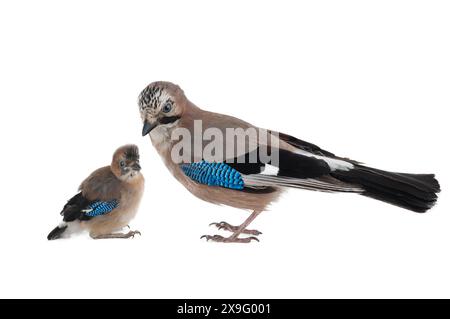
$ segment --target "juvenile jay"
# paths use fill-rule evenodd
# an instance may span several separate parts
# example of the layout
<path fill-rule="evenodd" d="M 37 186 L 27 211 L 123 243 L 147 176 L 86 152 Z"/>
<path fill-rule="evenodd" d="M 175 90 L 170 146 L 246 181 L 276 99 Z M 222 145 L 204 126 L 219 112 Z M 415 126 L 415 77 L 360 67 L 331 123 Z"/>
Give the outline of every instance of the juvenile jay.
<path fill-rule="evenodd" d="M 137 145 L 126 145 L 117 149 L 113 156 L 111 165 L 97 169 L 82 182 L 79 188 L 79 192 L 69 200 L 60 213 L 63 217 L 63 221 L 47 235 L 48 240 L 52 240 L 67 237 L 74 233 L 87 230 L 92 238 L 96 239 L 119 238 L 129 238 L 141 233 L 137 231 L 129 231 L 125 233 L 120 232 L 135 217 L 144 189 L 144 178 L 140 171 L 141 167 L 139 161 L 139 151 Z"/>
<path fill-rule="evenodd" d="M 169 82 L 154 82 L 147 86 L 139 95 L 138 104 L 143 124 L 142 136 L 150 135 L 151 142 L 174 177 L 194 195 L 203 200 L 217 204 L 222 204 L 251 211 L 251 215 L 239 226 L 233 226 L 225 222 L 210 224 L 232 233 L 229 237 L 205 235 L 201 237 L 218 242 L 232 242 L 247 243 L 257 239 L 260 231 L 247 229 L 248 225 L 271 203 L 276 200 L 286 187 L 328 192 L 349 192 L 373 198 L 416 212 L 425 212 L 435 204 L 440 187 L 433 174 L 417 174 L 395 173 L 372 168 L 350 159 L 337 156 L 315 145 L 285 134 L 273 131 L 260 129 L 238 118 L 203 110 L 188 100 L 180 87 Z M 223 134 L 221 138 L 216 138 L 214 142 L 221 144 L 213 160 L 206 159 L 204 153 L 192 151 L 199 144 L 205 151 L 213 136 L 205 133 L 209 131 Z M 184 130 L 191 134 L 191 141 L 182 145 L 191 144 L 191 148 L 182 148 L 182 162 L 176 154 L 181 140 L 179 132 Z M 276 161 L 260 155 L 263 147 L 267 154 L 276 154 Z M 257 136 L 245 135 L 248 130 L 259 131 Z M 234 129 L 235 135 L 230 137 L 227 133 L 227 129 Z M 231 155 L 225 151 L 228 147 L 236 151 Z M 240 234 L 248 234 L 253 236 L 241 238 Z"/>

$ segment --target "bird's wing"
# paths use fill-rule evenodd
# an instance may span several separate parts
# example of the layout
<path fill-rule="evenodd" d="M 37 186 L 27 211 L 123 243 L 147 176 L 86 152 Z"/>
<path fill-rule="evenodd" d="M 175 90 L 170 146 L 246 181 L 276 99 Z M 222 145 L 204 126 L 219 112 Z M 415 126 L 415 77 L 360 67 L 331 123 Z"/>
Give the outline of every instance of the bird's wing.
<path fill-rule="evenodd" d="M 186 143 L 187 147 L 183 147 L 183 151 L 184 157 L 188 158 L 192 162 L 198 162 L 204 159 L 213 162 L 223 162 L 233 157 L 243 155 L 256 149 L 258 145 L 258 139 L 259 129 L 246 122 L 232 116 L 200 110 L 198 114 L 192 115 L 186 118 L 182 118 L 179 127 L 186 129 L 190 134 Z M 214 154 L 211 156 L 207 150 L 211 150 Z M 197 150 L 204 151 L 196 154 Z"/>
<path fill-rule="evenodd" d="M 289 135 L 275 131 L 263 129 L 255 126 L 238 118 L 222 114 L 200 110 L 194 115 L 189 116 L 187 120 L 182 120 L 179 125 L 189 131 L 191 135 L 188 143 L 191 147 L 183 148 L 183 152 L 189 153 L 190 162 L 200 161 L 204 159 L 209 161 L 222 162 L 253 152 L 256 148 L 263 146 L 272 147 L 288 150 L 309 156 L 316 156 L 323 157 L 329 160 L 339 160 L 354 164 L 362 164 L 356 161 L 346 158 L 340 157 L 313 144 L 299 139 Z M 201 150 L 214 150 L 212 158 L 208 158 L 210 152 L 204 152 L 201 154 L 191 154 L 197 149 L 195 143 L 201 143 Z M 193 136 L 198 137 L 197 141 Z M 220 135 L 219 139 L 216 135 Z"/>
<path fill-rule="evenodd" d="M 318 146 L 314 144 L 304 141 L 294 137 L 287 134 L 274 131 L 271 131 L 271 133 L 277 136 L 281 141 L 285 142 L 294 147 L 312 154 L 325 157 L 343 160 L 353 164 L 361 164 L 363 163 L 348 158 L 340 157 L 328 151 L 322 149 Z"/>
<path fill-rule="evenodd" d="M 253 162 L 249 161 L 244 163 L 227 163 L 244 174 L 243 177 L 244 184 L 247 188 L 258 187 L 290 187 L 329 192 L 354 192 L 359 193 L 364 190 L 359 186 L 343 182 L 331 176 L 330 173 L 337 171 L 346 171 L 352 169 L 355 162 L 346 160 L 335 156 L 331 153 L 323 150 L 312 144 L 304 142 L 302 148 L 296 147 L 284 147 L 281 142 L 278 148 L 273 146 L 268 147 L 269 160 L 262 160 L 259 147 L 256 151 L 259 154 L 246 154 L 246 159 L 253 158 Z M 275 152 L 278 156 L 272 156 Z M 255 164 L 254 158 L 258 158 Z"/>
<path fill-rule="evenodd" d="M 202 133 L 203 153 L 190 157 L 191 163 L 182 164 L 182 168 L 186 175 L 197 182 L 211 186 L 220 186 L 230 188 L 240 187 L 244 190 L 249 189 L 260 189 L 272 187 L 291 187 L 311 189 L 323 191 L 361 192 L 362 190 L 357 186 L 340 181 L 329 175 L 334 171 L 345 171 L 351 169 L 357 162 L 336 156 L 332 153 L 324 150 L 315 145 L 278 132 L 261 129 L 239 119 L 226 115 L 203 111 L 189 118 L 189 121 L 181 122 L 181 126 L 187 129 L 197 137 Z M 222 140 L 212 158 L 208 158 L 208 142 L 212 144 L 218 140 L 205 138 L 206 129 L 216 130 L 221 136 Z M 222 181 L 222 174 L 231 173 L 230 168 L 238 172 L 241 184 L 237 185 L 226 179 Z M 201 119 L 201 130 L 195 129 L 195 119 Z M 273 162 L 273 154 L 277 154 L 277 160 Z M 234 130 L 233 135 L 227 134 L 230 130 Z M 264 159 L 261 153 L 270 156 Z M 191 144 L 191 149 L 195 151 L 195 145 Z M 216 156 L 219 152 L 223 156 Z M 193 144 L 195 139 L 190 139 Z M 251 131 L 256 132 L 252 136 Z"/>
<path fill-rule="evenodd" d="M 120 198 L 121 194 L 121 183 L 119 179 L 112 173 L 110 166 L 106 166 L 96 170 L 87 177 L 82 183 L 78 189 L 82 192 L 85 197 L 92 200 L 107 201 L 111 201 Z"/>
<path fill-rule="evenodd" d="M 119 204 L 118 200 L 112 200 L 110 201 L 96 201 L 92 203 L 86 208 L 83 211 L 85 215 L 86 216 L 90 217 L 94 217 L 107 214 L 111 212 L 116 208 L 117 208 Z"/>
<path fill-rule="evenodd" d="M 244 183 L 248 188 L 271 187 L 287 187 L 326 192 L 344 192 L 359 193 L 364 192 L 362 188 L 356 185 L 348 184 L 340 181 L 330 176 L 326 176 L 315 178 L 302 178 L 281 176 L 279 175 L 254 174 L 243 176 Z"/>
<path fill-rule="evenodd" d="M 242 190 L 244 187 L 244 183 L 241 174 L 235 169 L 228 165 L 224 163 L 215 163 L 207 162 L 203 160 L 203 161 L 192 163 L 185 163 L 180 165 L 181 170 L 183 171 L 186 176 L 198 183 L 210 186 L 217 186 L 239 190 Z"/>
<path fill-rule="evenodd" d="M 63 216 L 63 220 L 67 222 L 78 220 L 88 220 L 94 217 L 107 214 L 113 211 L 119 204 L 118 200 L 113 200 L 106 201 L 98 200 L 90 200 L 85 197 L 81 191 L 67 202 L 60 214 Z"/>
<path fill-rule="evenodd" d="M 212 163 L 203 160 L 199 162 L 181 164 L 180 167 L 186 176 L 198 183 L 214 187 L 220 187 L 243 191 L 264 192 L 275 187 L 290 187 L 329 192 L 359 192 L 363 191 L 359 187 L 339 181 L 328 175 L 329 169 L 323 164 L 319 162 L 315 163 L 311 160 L 300 157 L 296 160 L 304 160 L 300 168 L 281 165 L 277 167 L 270 164 L 258 163 Z M 282 162 L 285 163 L 284 157 Z"/>

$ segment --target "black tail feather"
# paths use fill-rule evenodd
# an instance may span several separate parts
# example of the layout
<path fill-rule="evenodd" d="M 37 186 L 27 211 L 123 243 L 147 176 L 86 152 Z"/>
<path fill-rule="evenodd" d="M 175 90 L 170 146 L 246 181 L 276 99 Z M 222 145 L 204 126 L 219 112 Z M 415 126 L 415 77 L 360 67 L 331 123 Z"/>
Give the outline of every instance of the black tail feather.
<path fill-rule="evenodd" d="M 434 174 L 416 174 L 396 173 L 384 171 L 359 165 L 355 165 L 354 169 L 347 171 L 335 171 L 330 174 L 338 179 L 349 183 L 361 185 L 365 190 L 362 195 L 386 202 L 395 205 L 417 212 L 424 212 L 431 208 L 436 203 L 437 197 L 436 193 L 440 192 L 440 187 L 438 182 L 435 178 Z"/>
<path fill-rule="evenodd" d="M 53 240 L 61 238 L 62 235 L 67 228 L 67 226 L 63 226 L 63 227 L 58 226 L 55 228 L 48 234 L 47 239 L 49 240 Z"/>

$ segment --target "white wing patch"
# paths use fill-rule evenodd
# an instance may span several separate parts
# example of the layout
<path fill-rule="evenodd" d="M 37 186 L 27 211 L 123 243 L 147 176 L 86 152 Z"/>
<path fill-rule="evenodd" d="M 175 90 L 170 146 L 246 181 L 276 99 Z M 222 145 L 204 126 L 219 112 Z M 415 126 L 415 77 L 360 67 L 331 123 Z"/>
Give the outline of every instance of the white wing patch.
<path fill-rule="evenodd" d="M 276 176 L 278 174 L 279 170 L 279 168 L 275 166 L 269 164 L 265 164 L 264 170 L 259 174 L 266 175 L 271 175 Z"/>
<path fill-rule="evenodd" d="M 335 159 L 322 156 L 313 154 L 306 151 L 300 149 L 296 149 L 294 152 L 297 154 L 316 158 L 325 161 L 328 165 L 332 171 L 340 170 L 343 171 L 347 171 L 354 168 L 354 166 L 352 163 L 344 161 L 344 160 Z"/>

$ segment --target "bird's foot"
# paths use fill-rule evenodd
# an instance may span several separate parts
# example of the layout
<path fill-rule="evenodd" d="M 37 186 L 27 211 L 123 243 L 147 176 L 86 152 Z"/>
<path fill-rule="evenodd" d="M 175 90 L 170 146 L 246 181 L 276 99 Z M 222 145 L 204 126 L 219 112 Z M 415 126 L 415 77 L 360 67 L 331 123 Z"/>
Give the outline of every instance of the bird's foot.
<path fill-rule="evenodd" d="M 129 232 L 123 235 L 126 235 L 122 238 L 134 238 L 135 235 L 137 235 L 141 236 L 141 232 L 137 230 L 133 231 L 129 231 Z"/>
<path fill-rule="evenodd" d="M 254 237 L 255 236 L 244 238 L 239 238 L 235 236 L 225 237 L 218 235 L 202 235 L 200 239 L 204 238 L 208 241 L 212 240 L 210 241 L 225 243 L 249 243 L 253 240 L 254 240 L 259 242 L 258 238 Z"/>
<path fill-rule="evenodd" d="M 229 224 L 229 223 L 223 221 L 218 223 L 217 222 L 211 223 L 210 226 L 214 226 L 216 227 L 220 230 L 224 230 L 229 231 L 234 233 L 239 230 L 239 226 L 234 226 Z M 257 230 L 251 230 L 245 229 L 240 232 L 244 234 L 249 234 L 255 236 L 261 235 L 263 233 Z"/>
<path fill-rule="evenodd" d="M 135 235 L 141 235 L 141 233 L 140 232 L 136 230 L 137 231 L 130 231 L 127 233 L 122 233 L 104 234 L 102 235 L 90 236 L 94 239 L 106 239 L 119 238 L 126 239 L 132 237 L 130 238 L 134 238 Z"/>

